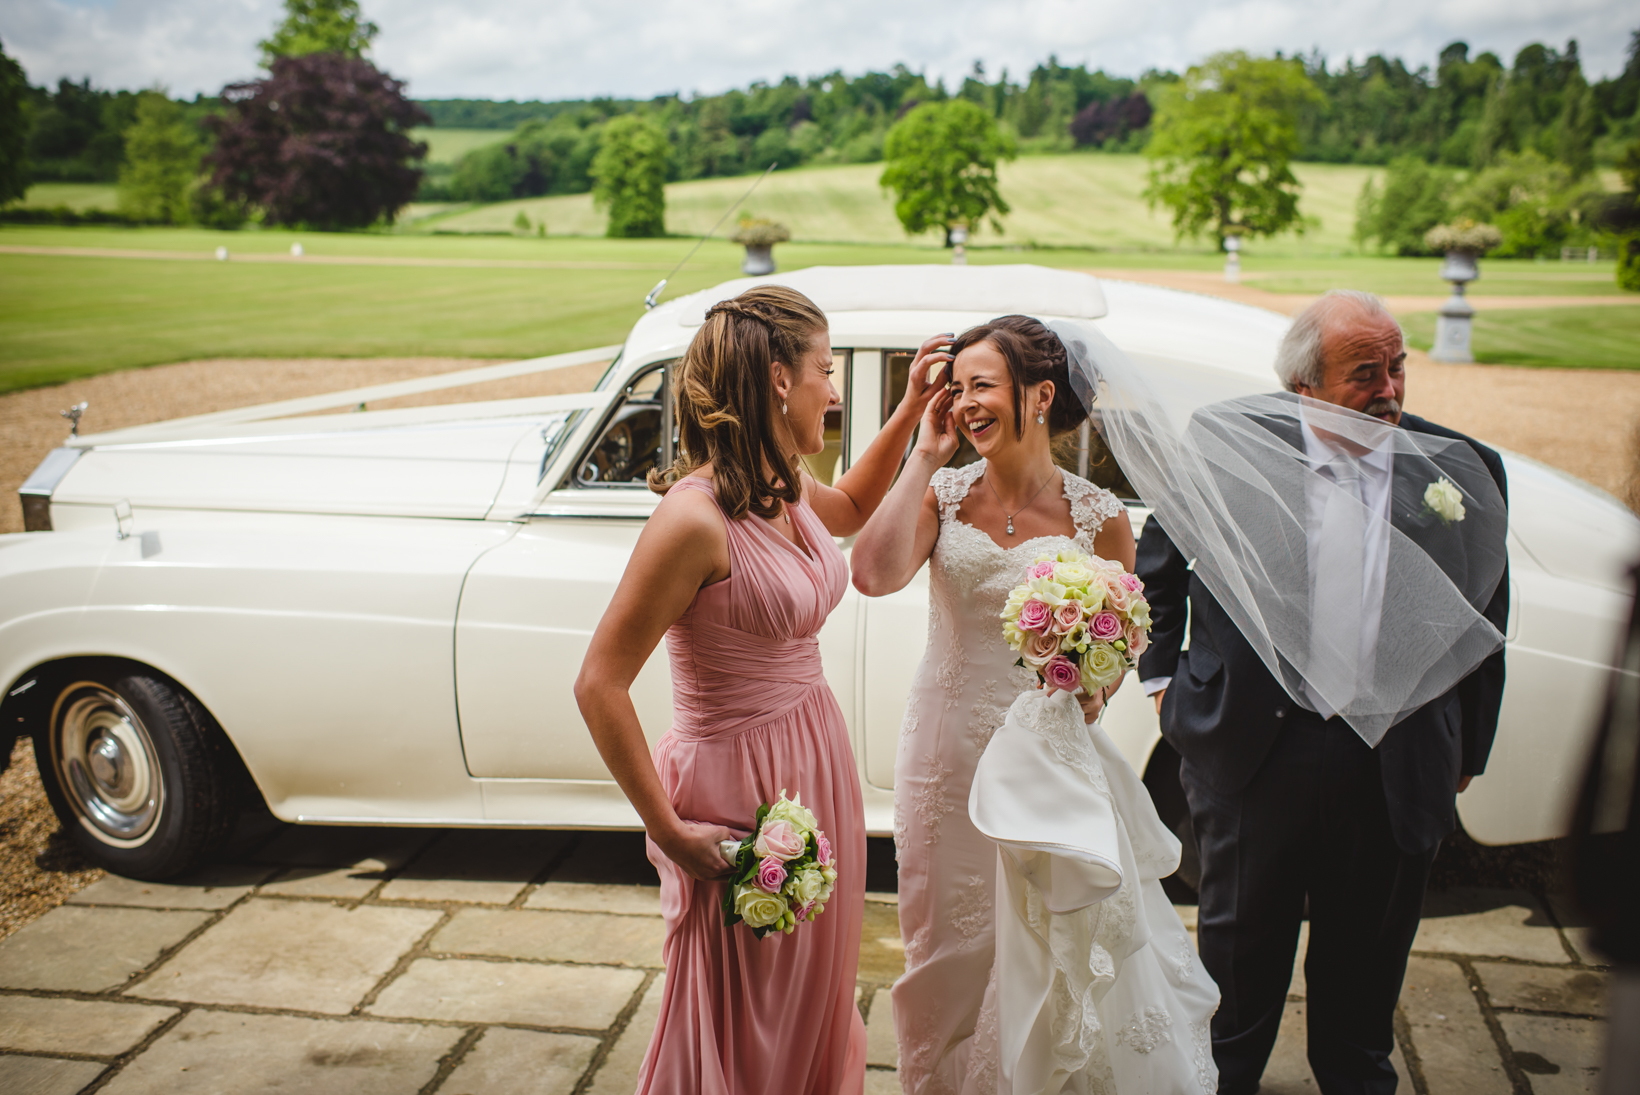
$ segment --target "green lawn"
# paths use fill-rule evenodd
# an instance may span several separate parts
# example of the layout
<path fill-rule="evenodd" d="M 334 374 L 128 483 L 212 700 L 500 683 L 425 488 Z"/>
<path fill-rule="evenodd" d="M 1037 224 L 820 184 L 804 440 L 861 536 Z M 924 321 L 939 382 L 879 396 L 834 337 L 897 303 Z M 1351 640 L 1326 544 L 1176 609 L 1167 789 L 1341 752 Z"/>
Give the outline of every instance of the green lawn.
<path fill-rule="evenodd" d="M 308 255 L 460 260 L 496 266 L 341 266 L 296 262 L 267 263 L 0 254 L 0 391 L 34 386 L 115 369 L 216 356 L 333 356 L 428 355 L 524 357 L 619 341 L 641 312 L 641 298 L 693 245 L 689 239 L 630 240 L 376 233 L 331 234 L 275 230 L 224 232 L 178 228 L 0 226 L 0 245 L 130 250 L 202 257 L 225 245 L 232 255 L 284 255 L 299 240 Z M 1496 336 L 1485 318 L 1476 344 L 1489 359 L 1640 368 L 1631 347 L 1640 344 L 1640 306 L 1510 312 Z M 1245 267 L 1265 287 L 1312 293 L 1338 284 L 1394 293 L 1441 294 L 1435 261 L 1255 254 Z M 1112 253 L 1087 249 L 978 247 L 970 253 L 975 264 L 1028 262 L 1064 268 L 1135 267 L 1214 270 L 1222 260 L 1202 251 Z M 791 242 L 775 249 L 782 267 L 948 261 L 950 253 L 930 244 L 826 244 Z M 1603 292 L 1580 264 L 1487 262 L 1476 294 Z M 669 286 L 668 297 L 739 276 L 740 248 L 717 239 L 707 244 Z M 1409 327 L 1427 340 L 1434 316 L 1411 316 Z M 547 264 L 543 269 L 500 265 L 520 261 Z M 1498 357 L 1500 341 L 1517 356 Z"/>
<path fill-rule="evenodd" d="M 114 210 L 117 204 L 116 188 L 113 184 L 90 183 L 36 183 L 29 187 L 20 206 L 28 208 L 53 208 L 64 206 L 76 211 L 97 210 Z"/>
<path fill-rule="evenodd" d="M 1578 368 L 1640 369 L 1640 307 L 1595 306 L 1484 312 L 1476 315 L 1472 344 L 1475 356 L 1481 363 Z M 1408 316 L 1405 325 L 1411 344 L 1427 351 L 1432 345 L 1436 317 L 1430 313 Z"/>
<path fill-rule="evenodd" d="M 411 130 L 412 139 L 426 142 L 429 146 L 427 162 L 453 164 L 468 152 L 480 147 L 503 142 L 511 136 L 510 130 L 419 127 Z"/>
<path fill-rule="evenodd" d="M 1001 192 L 1013 208 L 1000 237 L 985 226 L 975 236 L 977 244 L 1074 246 L 1131 252 L 1175 249 L 1171 223 L 1164 211 L 1151 212 L 1141 197 L 1148 161 L 1137 155 L 1080 154 L 1024 157 L 1000 167 Z M 780 170 L 763 182 L 744 208 L 787 224 L 797 240 L 895 244 L 907 239 L 893 213 L 892 197 L 878 186 L 881 163 Z M 1340 255 L 1351 252 L 1355 200 L 1371 167 L 1303 164 L 1294 167 L 1305 187 L 1301 208 L 1321 223 L 1304 237 L 1288 236 L 1258 244 L 1259 253 L 1273 255 Z M 535 223 L 545 221 L 549 234 L 600 235 L 606 220 L 587 194 L 502 202 L 445 218 L 429 225 L 435 231 L 510 231 L 520 209 Z M 753 177 L 702 179 L 667 186 L 667 226 L 678 234 L 703 233 L 751 185 Z"/>

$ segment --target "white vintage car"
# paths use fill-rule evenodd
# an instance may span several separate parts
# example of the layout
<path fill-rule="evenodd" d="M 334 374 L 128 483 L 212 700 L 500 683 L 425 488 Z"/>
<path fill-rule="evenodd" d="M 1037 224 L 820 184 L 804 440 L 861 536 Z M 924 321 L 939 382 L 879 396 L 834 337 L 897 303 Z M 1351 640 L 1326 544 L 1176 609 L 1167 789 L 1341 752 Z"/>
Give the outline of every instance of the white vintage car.
<path fill-rule="evenodd" d="M 641 484 L 646 471 L 672 457 L 668 377 L 710 305 L 752 284 L 745 279 L 667 302 L 641 317 L 624 345 L 70 439 L 47 457 L 21 491 L 29 532 L 0 538 L 0 734 L 32 734 L 43 780 L 65 825 L 92 860 L 124 874 L 161 878 L 201 859 L 256 793 L 283 820 L 324 824 L 637 828 L 639 820 L 601 763 L 571 693 L 584 650 L 656 497 Z M 1625 570 L 1640 551 L 1640 522 L 1607 495 L 1525 458 L 1506 454 L 1511 498 L 1509 663 L 1501 726 L 1488 770 L 1459 801 L 1463 825 L 1478 841 L 1510 844 L 1560 835 L 1630 602 Z M 1116 344 L 1171 383 L 1274 389 L 1270 364 L 1285 318 L 1210 298 L 1032 266 L 814 268 L 772 278 L 806 292 L 829 314 L 843 407 L 827 417 L 827 451 L 809 466 L 828 482 L 868 443 L 904 384 L 912 350 L 927 336 L 1012 312 L 1094 319 Z M 850 725 L 871 833 L 891 831 L 894 750 L 908 685 L 925 643 L 926 582 L 871 600 L 850 590 L 820 635 L 826 674 Z M 373 401 L 610 359 L 616 359 L 592 393 L 387 410 L 365 410 Z M 1127 687 L 1115 699 L 1106 724 L 1169 818 L 1188 834 L 1173 756 L 1140 689 Z M 669 725 L 668 659 L 657 651 L 634 685 L 635 705 L 652 740 Z M 1093 476 L 1122 487 L 1118 470 L 1093 452 Z"/>

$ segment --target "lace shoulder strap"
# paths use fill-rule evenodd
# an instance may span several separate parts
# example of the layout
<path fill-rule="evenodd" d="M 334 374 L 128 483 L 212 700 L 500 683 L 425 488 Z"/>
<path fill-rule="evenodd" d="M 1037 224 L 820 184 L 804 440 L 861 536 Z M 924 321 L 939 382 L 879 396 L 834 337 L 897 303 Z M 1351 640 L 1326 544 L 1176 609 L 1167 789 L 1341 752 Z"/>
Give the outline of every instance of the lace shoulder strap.
<path fill-rule="evenodd" d="M 944 467 L 935 472 L 931 480 L 931 486 L 935 493 L 942 522 L 951 519 L 983 471 L 986 461 L 982 459 L 958 468 Z"/>
<path fill-rule="evenodd" d="M 1070 505 L 1073 521 L 1079 531 L 1091 542 L 1105 521 L 1123 512 L 1123 506 L 1113 493 L 1069 472 L 1063 474 L 1063 492 Z"/>

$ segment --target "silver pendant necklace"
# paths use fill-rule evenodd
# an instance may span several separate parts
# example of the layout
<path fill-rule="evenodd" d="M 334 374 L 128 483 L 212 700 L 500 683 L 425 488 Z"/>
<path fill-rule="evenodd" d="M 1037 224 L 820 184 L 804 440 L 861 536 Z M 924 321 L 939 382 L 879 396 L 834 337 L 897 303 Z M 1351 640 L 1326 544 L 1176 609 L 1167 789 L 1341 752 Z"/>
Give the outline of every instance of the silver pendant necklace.
<path fill-rule="evenodd" d="M 1015 533 L 1013 518 L 1016 514 L 1024 512 L 1042 492 L 1055 475 L 1051 471 L 1050 474 L 1043 482 L 1027 502 L 1012 514 L 1007 514 L 1006 534 L 1012 537 Z M 1006 511 L 1005 506 L 991 481 L 987 475 L 986 482 L 988 487 L 1001 508 Z"/>

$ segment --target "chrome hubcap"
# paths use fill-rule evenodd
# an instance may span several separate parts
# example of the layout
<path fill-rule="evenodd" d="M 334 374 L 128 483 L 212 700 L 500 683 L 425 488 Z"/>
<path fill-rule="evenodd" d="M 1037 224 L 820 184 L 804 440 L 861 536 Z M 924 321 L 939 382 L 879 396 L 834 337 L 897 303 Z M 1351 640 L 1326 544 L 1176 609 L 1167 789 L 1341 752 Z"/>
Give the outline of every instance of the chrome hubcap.
<path fill-rule="evenodd" d="M 74 810 L 88 829 L 109 843 L 127 844 L 141 841 L 152 830 L 164 798 L 158 760 L 151 738 L 139 718 L 118 694 L 100 685 L 88 682 L 74 685 L 59 697 L 54 719 L 53 758 L 60 784 Z"/>

